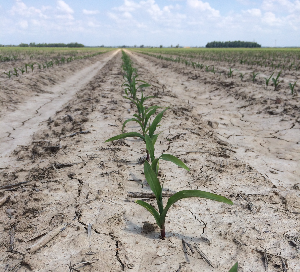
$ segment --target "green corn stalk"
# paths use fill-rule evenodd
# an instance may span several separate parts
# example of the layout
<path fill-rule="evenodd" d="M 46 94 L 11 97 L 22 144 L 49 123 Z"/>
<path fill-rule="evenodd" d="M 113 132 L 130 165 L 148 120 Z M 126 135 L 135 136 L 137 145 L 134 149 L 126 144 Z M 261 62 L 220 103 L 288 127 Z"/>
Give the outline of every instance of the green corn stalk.
<path fill-rule="evenodd" d="M 289 86 L 291 90 L 291 94 L 294 95 L 294 89 L 296 85 L 297 81 L 295 82 L 293 83 L 295 84 L 289 83 Z"/>
<path fill-rule="evenodd" d="M 274 91 L 276 91 L 278 89 L 280 82 L 279 78 L 281 74 L 282 71 L 281 71 L 278 73 L 276 78 L 272 78 L 272 79 L 274 86 Z"/>
<path fill-rule="evenodd" d="M 208 72 L 209 72 L 209 66 L 206 65 L 205 67 L 205 71 Z"/>
<path fill-rule="evenodd" d="M 17 68 L 14 68 L 14 71 L 13 76 L 14 74 L 17 78 L 19 76 Z"/>
<path fill-rule="evenodd" d="M 32 63 L 29 65 L 33 73 L 34 68 L 34 64 L 36 63 Z"/>
<path fill-rule="evenodd" d="M 5 72 L 3 73 L 6 74 L 8 77 L 10 79 L 12 75 L 11 71 L 7 72 L 9 73 Z"/>
<path fill-rule="evenodd" d="M 187 198 L 196 197 L 209 199 L 225 203 L 231 205 L 233 204 L 232 201 L 222 196 L 203 191 L 197 190 L 186 190 L 180 191 L 176 193 L 169 198 L 165 207 L 163 206 L 162 193 L 162 188 L 156 174 L 153 170 L 149 163 L 145 160 L 144 167 L 144 171 L 147 182 L 154 194 L 156 198 L 158 209 L 157 211 L 152 205 L 140 200 L 137 200 L 136 203 L 140 205 L 150 212 L 154 217 L 158 226 L 160 227 L 161 233 L 161 239 L 165 239 L 165 221 L 167 213 L 173 204 L 182 199 Z"/>
<path fill-rule="evenodd" d="M 22 76 L 25 71 L 25 69 L 23 68 L 19 68 L 19 69 L 22 74 Z"/>
<path fill-rule="evenodd" d="M 242 81 L 243 79 L 246 74 L 245 72 L 245 74 L 241 73 L 240 73 L 239 77 L 240 77 Z"/>
<path fill-rule="evenodd" d="M 269 78 L 265 78 L 266 86 L 267 87 L 268 87 L 270 79 L 271 79 L 274 73 L 274 71 Z"/>
<path fill-rule="evenodd" d="M 234 72 L 230 67 L 229 73 L 228 71 L 228 75 L 229 79 L 231 76 L 233 79 L 233 72 Z"/>
<path fill-rule="evenodd" d="M 253 71 L 251 75 L 252 75 L 252 80 L 254 84 L 255 80 L 256 76 L 260 73 L 255 73 L 255 71 Z"/>
<path fill-rule="evenodd" d="M 213 67 L 211 70 L 211 73 L 212 71 L 215 75 L 216 72 L 213 64 L 212 68 Z"/>
<path fill-rule="evenodd" d="M 28 69 L 27 69 L 29 66 L 29 64 L 25 64 L 25 69 L 27 74 L 28 73 Z"/>

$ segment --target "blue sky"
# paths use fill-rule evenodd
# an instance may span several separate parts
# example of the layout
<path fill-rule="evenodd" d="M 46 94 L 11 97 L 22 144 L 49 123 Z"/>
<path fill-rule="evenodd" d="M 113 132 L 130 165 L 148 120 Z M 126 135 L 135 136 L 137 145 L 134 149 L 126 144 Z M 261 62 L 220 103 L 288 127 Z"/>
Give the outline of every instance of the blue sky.
<path fill-rule="evenodd" d="M 276 41 L 277 46 L 300 46 L 300 0 L 263 0 L 259 1 L 243 0 L 233 0 L 229 1 L 213 0 L 204 1 L 198 0 L 112 0 L 108 1 L 94 0 L 85 1 L 73 0 L 0 0 L 0 44 L 14 44 L 34 42 L 38 43 L 69 42 L 78 42 L 88 45 L 131 45 L 174 46 L 178 44 L 184 46 L 205 46 L 207 42 L 214 41 L 242 40 L 247 41 L 255 41 L 265 46 L 274 46 Z"/>

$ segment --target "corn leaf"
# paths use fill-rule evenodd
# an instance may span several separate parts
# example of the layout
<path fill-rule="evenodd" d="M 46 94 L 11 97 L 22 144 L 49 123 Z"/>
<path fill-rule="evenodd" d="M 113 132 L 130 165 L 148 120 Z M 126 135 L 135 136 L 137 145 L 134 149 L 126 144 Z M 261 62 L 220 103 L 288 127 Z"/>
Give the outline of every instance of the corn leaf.
<path fill-rule="evenodd" d="M 136 203 L 140 205 L 146 209 L 153 215 L 155 219 L 157 224 L 161 227 L 160 216 L 159 214 L 154 207 L 147 203 L 143 201 L 139 200 L 137 200 Z"/>
<path fill-rule="evenodd" d="M 169 108 L 167 108 L 165 109 L 156 116 L 149 128 L 149 135 L 152 139 L 152 135 L 153 136 L 156 129 L 163 116 L 164 112 Z"/>
<path fill-rule="evenodd" d="M 126 120 L 123 124 L 122 129 L 122 133 L 124 130 L 124 128 L 128 122 L 132 121 L 137 122 L 142 128 L 142 123 L 138 120 L 134 118 L 133 118 Z"/>
<path fill-rule="evenodd" d="M 161 214 L 161 220 L 162 224 L 164 223 L 166 215 L 170 207 L 176 202 L 180 200 L 185 198 L 196 197 L 204 198 L 214 200 L 220 202 L 226 203 L 232 205 L 233 205 L 233 202 L 230 200 L 222 196 L 203 191 L 197 190 L 184 190 L 176 193 L 168 199 L 167 205 L 166 206 Z"/>
<path fill-rule="evenodd" d="M 123 139 L 129 137 L 138 137 L 142 139 L 144 142 L 145 140 L 144 136 L 139 133 L 135 132 L 128 132 L 130 133 L 126 133 L 115 136 L 105 141 L 106 142 L 108 142 L 116 140 Z"/>
<path fill-rule="evenodd" d="M 160 157 L 160 159 L 162 159 L 166 161 L 170 161 L 179 166 L 180 167 L 181 167 L 187 170 L 188 171 L 190 170 L 181 160 L 174 156 L 169 154 L 162 154 Z"/>
<path fill-rule="evenodd" d="M 152 169 L 150 165 L 147 161 L 145 161 L 144 166 L 144 172 L 147 182 L 149 185 L 151 189 L 156 197 L 157 200 L 161 199 L 161 197 L 162 189 L 159 181 L 155 173 Z"/>

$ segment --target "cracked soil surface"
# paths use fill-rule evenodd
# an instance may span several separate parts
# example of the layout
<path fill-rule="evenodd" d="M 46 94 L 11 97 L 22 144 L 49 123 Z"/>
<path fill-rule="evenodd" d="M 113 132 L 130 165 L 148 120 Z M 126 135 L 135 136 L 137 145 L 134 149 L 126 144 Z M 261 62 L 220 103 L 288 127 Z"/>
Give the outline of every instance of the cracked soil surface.
<path fill-rule="evenodd" d="M 293 107 L 285 97 L 278 97 L 285 103 L 277 103 L 267 97 L 262 87 L 245 83 L 241 84 L 232 79 L 219 78 L 175 64 L 171 64 L 149 56 L 128 52 L 138 70 L 139 77 L 152 85 L 144 91 L 148 95 L 156 95 L 149 103 L 171 108 L 165 113 L 160 130 L 156 152 L 160 154 L 165 151 L 182 159 L 192 171 L 187 172 L 167 162 L 160 163 L 160 176 L 166 196 L 183 189 L 199 189 L 223 195 L 235 202 L 233 206 L 201 199 L 186 199 L 178 202 L 170 209 L 166 223 L 166 240 L 159 240 L 159 230 L 154 223 L 152 216 L 133 201 L 141 199 L 155 205 L 154 199 L 148 196 L 151 190 L 144 179 L 142 160 L 145 155 L 144 143 L 134 138 L 108 143 L 104 140 L 121 133 L 122 123 L 131 116 L 133 110 L 127 100 L 123 98 L 121 60 L 121 54 L 119 50 L 99 57 L 100 64 L 86 68 L 89 75 L 82 84 L 68 85 L 53 85 L 58 91 L 64 86 L 66 95 L 46 111 L 42 106 L 38 112 L 39 119 L 30 124 L 26 115 L 26 104 L 31 98 L 23 102 L 17 109 L 3 115 L 1 122 L 16 112 L 24 113 L 19 125 L 10 127 L 18 128 L 18 133 L 3 143 L 4 138 L 13 135 L 2 135 L 0 174 L 0 271 L 206 271 L 228 272 L 235 262 L 239 261 L 240 271 L 300 271 L 300 226 L 299 141 L 300 118 L 298 108 Z M 127 131 L 135 130 L 136 126 L 129 123 L 126 127 Z M 10 141 L 19 141 L 13 147 Z"/>

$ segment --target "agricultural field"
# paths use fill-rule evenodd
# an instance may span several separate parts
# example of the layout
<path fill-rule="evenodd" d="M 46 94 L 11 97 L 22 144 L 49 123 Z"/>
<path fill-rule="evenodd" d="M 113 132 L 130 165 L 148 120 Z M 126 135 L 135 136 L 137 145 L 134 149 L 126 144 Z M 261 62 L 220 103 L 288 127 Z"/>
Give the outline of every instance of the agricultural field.
<path fill-rule="evenodd" d="M 6 49 L 0 52 L 1 141 L 0 152 L 0 271 L 194 271 L 214 272 L 300 271 L 300 87 L 300 50 L 241 49 L 128 49 L 124 50 L 96 49 Z"/>

